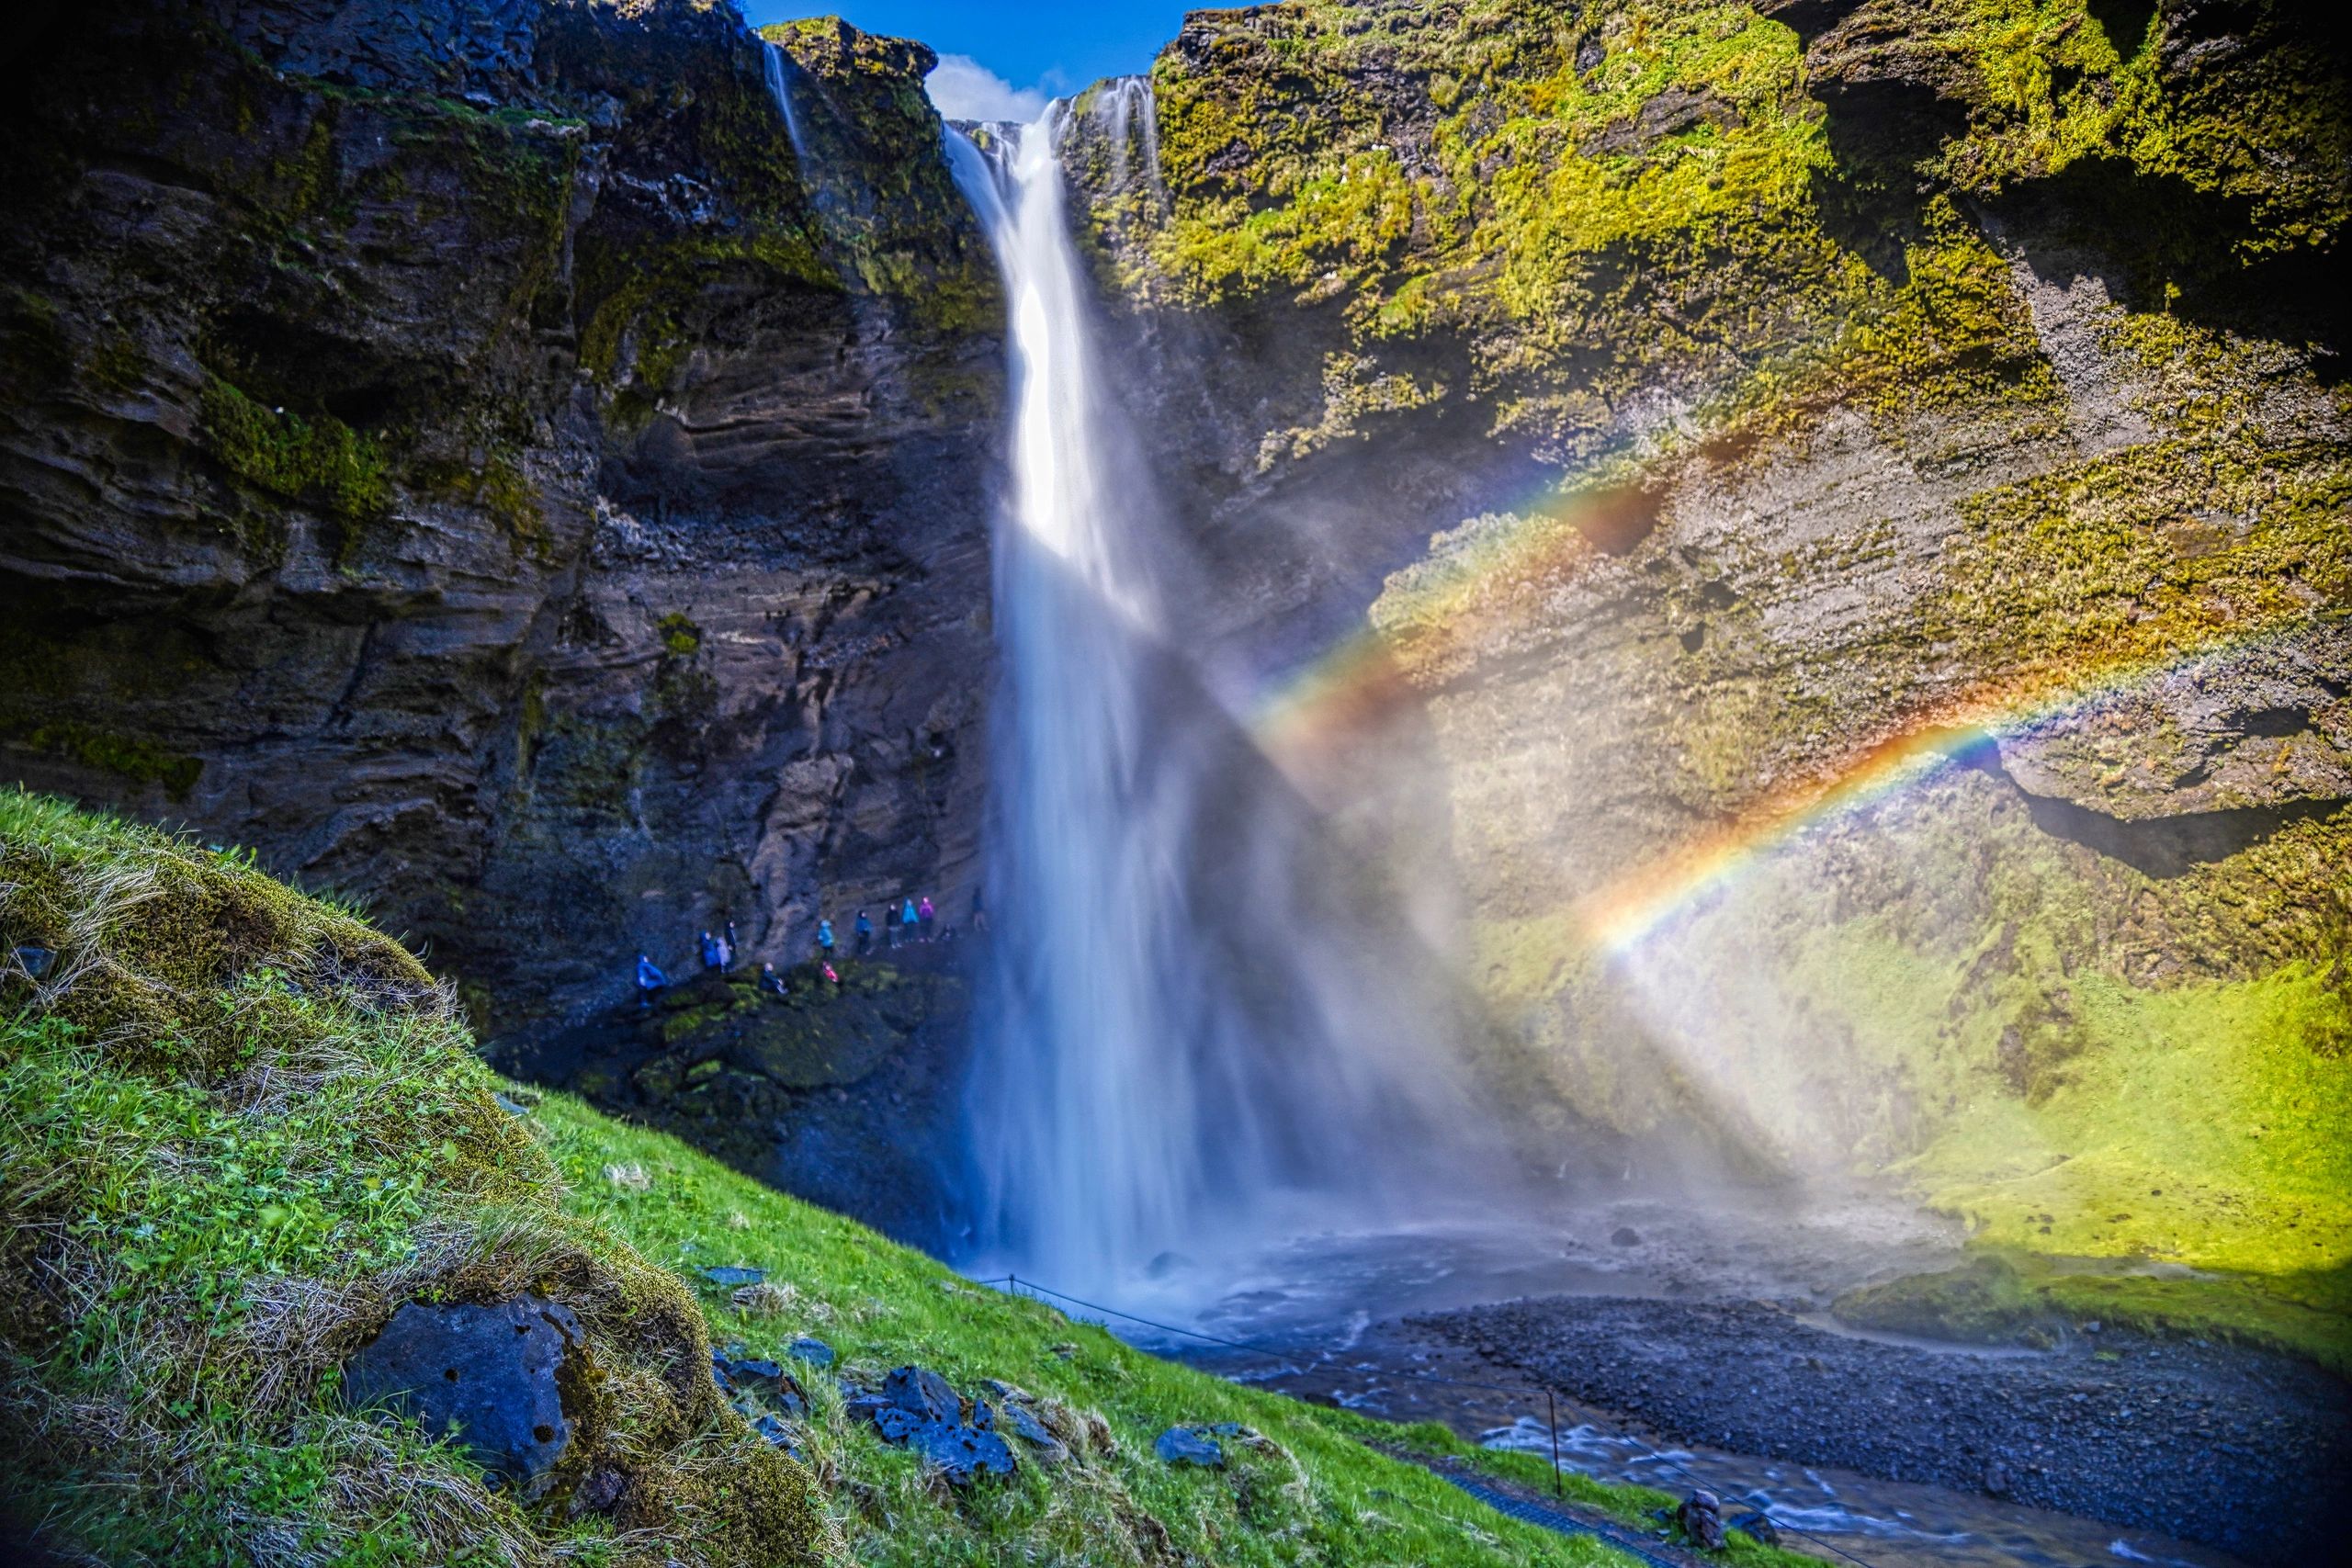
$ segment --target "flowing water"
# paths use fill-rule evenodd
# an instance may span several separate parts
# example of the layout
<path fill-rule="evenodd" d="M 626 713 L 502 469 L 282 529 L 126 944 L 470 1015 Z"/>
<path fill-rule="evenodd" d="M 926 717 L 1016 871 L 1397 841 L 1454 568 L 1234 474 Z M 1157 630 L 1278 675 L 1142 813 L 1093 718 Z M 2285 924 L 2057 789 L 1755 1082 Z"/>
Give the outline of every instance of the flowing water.
<path fill-rule="evenodd" d="M 794 69 L 781 47 L 773 42 L 763 40 L 764 77 L 770 93 L 786 127 L 787 134 L 805 179 L 813 177 L 809 153 L 789 86 L 789 73 Z"/>
<path fill-rule="evenodd" d="M 1036 1272 L 1080 1290 L 1109 1288 L 1219 1236 L 1374 1201 L 1384 1184 L 1364 1172 L 1362 1154 L 1409 1119 L 1431 1076 L 1405 1074 L 1375 1026 L 1350 1017 L 1348 968 L 1309 934 L 1326 925 L 1297 907 L 1290 843 L 1222 762 L 1211 705 L 1167 644 L 1156 570 L 1156 510 L 1096 356 L 1086 275 L 1072 239 L 1059 149 L 1073 122 L 1058 102 L 1036 124 L 948 135 L 953 169 L 990 234 L 1008 295 L 1014 404 L 1011 491 L 995 535 L 995 613 L 1002 667 L 990 832 L 991 973 L 984 984 L 967 1117 L 978 1197 L 973 1262 Z M 1119 141 L 1155 141 L 1147 92 L 1114 91 L 1094 112 Z M 1232 863 L 1204 883 L 1203 844 Z"/>
<path fill-rule="evenodd" d="M 1397 1151 L 1458 1144 L 1465 1122 L 1426 1040 L 1442 1034 L 1364 954 L 1331 937 L 1299 874 L 1297 818 L 1202 757 L 1225 743 L 1204 684 L 1170 647 L 1160 566 L 1171 547 L 1098 355 L 1086 271 L 1072 239 L 1061 151 L 1075 129 L 1105 141 L 1115 181 L 1158 152 L 1148 85 L 1107 87 L 1079 128 L 1059 102 L 1033 125 L 949 131 L 950 164 L 991 240 L 1006 289 L 1013 393 L 1010 490 L 994 532 L 995 615 L 1001 666 L 990 821 L 988 951 L 966 1116 L 976 1213 L 965 1263 L 976 1277 L 1012 1271 L 1074 1296 L 1297 1352 L 1284 1371 L 1246 1356 L 1214 1369 L 1407 1420 L 1439 1418 L 1502 1448 L 1535 1441 L 1525 1392 L 1466 1391 L 1451 1405 L 1412 1371 L 1425 1352 L 1408 1346 L 1384 1359 L 1376 1324 L 1411 1313 L 1545 1292 L 1827 1292 L 1841 1259 L 1934 1266 L 1954 1240 L 1911 1216 L 1871 1205 L 1815 1235 L 1803 1216 L 1742 1215 L 1735 1240 L 1676 1249 L 1665 1213 L 1633 1214 L 1654 1241 L 1641 1269 L 1601 1243 L 1565 1252 L 1557 1216 L 1495 1220 L 1459 1173 L 1408 1172 Z M 1571 1412 L 1563 1459 L 1596 1475 L 1678 1485 L 1668 1466 L 1842 1543 L 1879 1568 L 1968 1568 L 1996 1562 L 2225 1562 L 2165 1540 L 1977 1498 L 1690 1449 L 1660 1453 L 1612 1431 L 1605 1413 Z M 1443 1192 L 1452 1216 L 1401 1195 Z M 1182 1354 L 1182 1337 L 1145 1337 L 1152 1348 Z M 1759 1262 L 1756 1235 L 1786 1224 Z"/>

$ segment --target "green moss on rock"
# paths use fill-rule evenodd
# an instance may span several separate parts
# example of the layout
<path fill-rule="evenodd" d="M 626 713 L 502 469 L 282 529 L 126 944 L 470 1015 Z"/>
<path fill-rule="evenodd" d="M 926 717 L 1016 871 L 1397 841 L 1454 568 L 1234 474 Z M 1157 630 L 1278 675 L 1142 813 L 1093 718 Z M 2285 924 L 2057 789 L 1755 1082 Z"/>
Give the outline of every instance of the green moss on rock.
<path fill-rule="evenodd" d="M 392 495 L 382 447 L 329 414 L 309 418 L 260 405 L 227 381 L 212 377 L 205 385 L 201 409 L 207 442 L 222 465 L 243 479 L 283 499 L 321 504 L 342 517 L 360 521 L 382 514 Z"/>

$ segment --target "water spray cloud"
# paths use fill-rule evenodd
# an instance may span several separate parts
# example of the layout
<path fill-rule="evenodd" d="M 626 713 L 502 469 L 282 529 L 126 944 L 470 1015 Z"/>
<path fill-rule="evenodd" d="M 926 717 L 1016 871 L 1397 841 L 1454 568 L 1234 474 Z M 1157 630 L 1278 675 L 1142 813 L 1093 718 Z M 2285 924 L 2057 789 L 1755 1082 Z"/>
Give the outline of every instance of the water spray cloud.
<path fill-rule="evenodd" d="M 1655 525 L 1664 487 L 1638 471 L 1549 493 L 1499 519 L 1483 520 L 1438 541 L 1442 555 L 1392 579 L 1373 628 L 1348 638 L 1261 703 L 1252 727 L 1264 751 L 1311 795 L 1329 761 L 1393 711 L 1464 681 L 1482 656 L 1540 615 L 1545 599 L 1606 558 L 1629 552 Z M 1985 746 L 2021 739 L 2098 701 L 2156 681 L 2202 660 L 2285 634 L 2293 623 L 2272 620 L 2215 632 L 2151 654 L 2088 649 L 1920 700 L 1830 758 L 1759 793 L 1733 818 L 1618 876 L 1575 904 L 1576 925 L 1589 943 L 1605 952 L 1624 952 L 1707 892 L 1817 824 L 1880 799 Z"/>

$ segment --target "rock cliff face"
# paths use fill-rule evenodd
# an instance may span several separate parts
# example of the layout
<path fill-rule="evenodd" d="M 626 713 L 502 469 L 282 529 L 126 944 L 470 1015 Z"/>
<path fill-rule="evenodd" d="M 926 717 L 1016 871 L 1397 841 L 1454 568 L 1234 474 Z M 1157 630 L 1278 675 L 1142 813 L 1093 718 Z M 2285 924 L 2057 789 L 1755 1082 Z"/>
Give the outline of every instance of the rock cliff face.
<path fill-rule="evenodd" d="M 2294 1308 L 2352 1304 L 2346 944 L 2352 927 L 2352 567 L 2339 235 L 2352 211 L 2345 59 L 2286 6 L 2256 0 L 1598 0 L 1583 6 L 1295 0 L 1190 18 L 1150 79 L 1082 96 L 1069 149 L 1139 430 L 1193 551 L 1184 650 L 1219 689 L 1259 693 L 1258 742 L 1479 989 L 1515 1100 L 1633 1135 L 1698 1127 L 1747 1176 L 1894 1176 L 2020 1247 L 2239 1271 Z M 362 895 L 457 972 L 497 1031 L 545 1037 L 619 1000 L 634 948 L 679 963 L 686 932 L 731 916 L 754 959 L 799 957 L 816 916 L 918 886 L 956 909 L 975 867 L 989 659 L 985 525 L 1002 399 L 992 269 L 940 159 L 922 51 L 823 22 L 773 28 L 800 150 L 769 94 L 763 48 L 723 6 L 535 0 L 492 4 L 159 3 L 34 12 L 12 32 L 0 321 L 0 752 L 14 776 L 259 845 L 276 867 Z M 820 1151 L 767 1173 L 807 1189 L 878 1162 L 900 1214 L 922 1209 L 913 1145 L 870 1135 L 905 1102 L 935 1120 L 962 988 L 925 975 L 923 1019 L 876 994 L 808 1036 L 741 1012 L 613 1026 L 606 1088 L 758 1166 L 744 1128 Z"/>
<path fill-rule="evenodd" d="M 2286 6 L 1912 1 L 1483 8 L 1305 1 L 1194 16 L 1156 68 L 1158 180 L 1132 175 L 1147 131 L 1095 105 L 1078 125 L 1102 276 L 1131 300 L 1136 385 L 1220 594 L 1195 630 L 1263 681 L 1265 744 L 1373 849 L 1427 866 L 1435 831 L 1461 905 L 1462 956 L 1505 1031 L 1537 1047 L 1541 1094 L 1640 1134 L 1702 1126 L 1750 1174 L 1897 1175 L 2010 1246 L 2247 1271 L 2285 1300 L 2345 1310 L 2352 1220 L 2342 1201 L 2352 847 L 2352 567 L 2341 291 L 2325 283 L 2347 210 L 2346 62 Z"/>
<path fill-rule="evenodd" d="M 36 9 L 9 36 L 7 234 L 0 243 L 0 754 L 13 777 L 257 846 L 276 869 L 356 895 L 460 977 L 480 1021 L 502 1032 L 592 1012 L 626 994 L 635 951 L 683 966 L 695 929 L 732 918 L 752 959 L 801 957 L 819 913 L 916 886 L 944 893 L 973 872 L 989 660 L 985 512 L 1001 396 L 992 268 L 938 157 L 923 51 L 838 31 L 787 39 L 810 163 L 795 157 L 757 40 L 728 6 L 499 0 L 492 4 L 157 3 Z"/>

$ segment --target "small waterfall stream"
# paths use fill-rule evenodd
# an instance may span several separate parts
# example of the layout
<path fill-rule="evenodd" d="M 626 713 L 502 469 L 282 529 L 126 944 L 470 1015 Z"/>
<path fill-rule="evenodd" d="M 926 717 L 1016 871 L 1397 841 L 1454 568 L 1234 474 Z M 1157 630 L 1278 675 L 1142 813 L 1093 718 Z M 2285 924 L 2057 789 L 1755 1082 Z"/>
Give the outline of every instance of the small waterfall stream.
<path fill-rule="evenodd" d="M 995 611 L 1005 678 L 998 727 L 991 851 L 992 975 L 983 995 L 967 1118 L 978 1187 L 977 1262 L 1014 1268 L 1073 1291 L 1132 1287 L 1148 1270 L 1258 1234 L 1302 1206 L 1320 1224 L 1379 1188 L 1378 1128 L 1411 1095 L 1337 1000 L 1346 964 L 1315 956 L 1314 921 L 1295 903 L 1287 829 L 1219 787 L 1205 757 L 1220 743 L 1186 720 L 1207 705 L 1163 645 L 1164 615 L 1150 563 L 1154 513 L 1096 357 L 1086 274 L 1072 238 L 1059 146 L 1071 123 L 1059 102 L 1033 125 L 947 135 L 955 175 L 989 231 L 1007 288 L 1014 396 L 1011 495 L 995 534 Z M 1199 875 L 1203 817 L 1213 810 L 1217 845 L 1246 844 L 1243 870 Z M 1130 89 L 1114 108 L 1123 133 L 1138 111 Z M 1258 926 L 1236 928 L 1236 907 L 1257 911 Z"/>
<path fill-rule="evenodd" d="M 781 47 L 775 42 L 762 39 L 764 75 L 769 91 L 785 122 L 788 138 L 805 177 L 810 174 L 809 152 L 790 90 L 789 73 L 793 68 Z"/>

